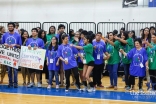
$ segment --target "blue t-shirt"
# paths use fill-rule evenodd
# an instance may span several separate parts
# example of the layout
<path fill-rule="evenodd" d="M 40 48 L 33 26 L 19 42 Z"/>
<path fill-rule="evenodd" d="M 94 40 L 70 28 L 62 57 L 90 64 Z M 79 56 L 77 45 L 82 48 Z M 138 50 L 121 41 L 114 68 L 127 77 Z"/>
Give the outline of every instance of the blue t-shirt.
<path fill-rule="evenodd" d="M 85 46 L 83 39 L 80 40 L 78 45 L 81 46 Z M 81 55 L 85 55 L 85 54 L 84 50 L 79 50 L 79 52 Z M 78 57 L 78 61 L 79 63 L 83 63 L 80 58 L 81 57 Z"/>
<path fill-rule="evenodd" d="M 38 38 L 29 38 L 26 43 L 26 46 L 30 45 L 32 47 L 39 47 L 43 49 L 44 47 L 44 41 L 42 39 Z"/>
<path fill-rule="evenodd" d="M 78 50 L 75 48 L 70 46 L 70 44 L 66 44 L 66 45 L 61 44 L 59 47 L 58 52 L 58 57 L 62 57 L 64 59 L 68 59 L 68 64 L 66 65 L 63 61 L 63 66 L 64 70 L 67 70 L 78 66 L 77 65 L 76 59 L 74 55 L 77 54 L 78 54 Z"/>
<path fill-rule="evenodd" d="M 53 70 L 58 71 L 59 70 L 59 66 L 56 66 L 56 64 L 58 60 L 58 58 L 59 58 L 57 54 L 58 54 L 58 50 L 54 51 L 54 47 L 52 47 L 52 50 L 49 50 L 49 48 L 46 52 L 46 57 L 48 57 L 48 70 Z"/>
<path fill-rule="evenodd" d="M 106 46 L 104 42 L 102 41 L 96 42 L 98 41 L 93 41 L 93 46 L 96 46 L 96 49 L 94 49 L 93 54 L 95 62 L 93 62 L 97 65 L 103 64 L 104 63 L 103 54 L 104 53 L 106 52 Z"/>
<path fill-rule="evenodd" d="M 9 34 L 11 33 L 7 32 L 3 34 L 2 38 L 2 42 L 0 43 L 4 44 L 13 45 L 13 44 L 22 45 L 22 42 L 21 37 L 18 33 L 14 32 L 14 34 Z"/>
<path fill-rule="evenodd" d="M 140 49 L 142 50 L 136 50 L 138 49 L 135 48 L 131 49 L 127 55 L 128 59 L 131 59 L 132 61 L 130 65 L 130 75 L 136 76 L 143 77 L 145 76 L 145 72 L 146 68 L 145 64 L 148 59 L 147 53 L 145 49 L 145 48 Z"/>

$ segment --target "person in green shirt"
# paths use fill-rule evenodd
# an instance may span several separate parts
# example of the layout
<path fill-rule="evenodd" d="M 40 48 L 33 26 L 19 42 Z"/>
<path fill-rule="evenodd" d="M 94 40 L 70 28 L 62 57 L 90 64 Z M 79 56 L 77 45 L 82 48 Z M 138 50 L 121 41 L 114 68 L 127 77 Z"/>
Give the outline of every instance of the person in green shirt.
<path fill-rule="evenodd" d="M 49 32 L 46 36 L 46 47 L 45 45 L 46 49 L 47 49 L 50 44 L 51 40 L 55 35 L 56 37 L 55 31 L 56 33 L 56 29 L 55 26 L 50 26 L 49 28 Z"/>
<path fill-rule="evenodd" d="M 84 77 L 83 82 L 84 86 L 85 86 L 83 90 L 86 91 L 87 91 L 87 81 L 89 82 L 90 88 L 89 90 L 88 88 L 88 92 L 92 92 L 96 90 L 95 89 L 93 83 L 90 78 L 91 77 L 89 77 L 94 67 L 94 62 L 93 53 L 93 49 L 94 49 L 92 44 L 90 43 L 92 43 L 92 39 L 91 36 L 88 35 L 88 32 L 85 32 L 87 33 L 83 35 L 85 35 L 84 40 L 84 42 L 85 46 L 78 46 L 74 45 L 72 46 L 78 49 L 83 50 L 84 50 L 83 61 L 84 66 L 83 69 L 83 75 Z"/>
<path fill-rule="evenodd" d="M 107 88 L 114 88 L 114 90 L 117 90 L 117 73 L 119 62 L 120 62 L 119 49 L 120 42 L 116 40 L 115 40 L 114 36 L 115 38 L 115 34 L 112 32 L 110 32 L 108 36 L 108 40 L 106 37 L 107 46 L 106 47 L 106 51 L 110 54 L 110 58 L 108 59 L 108 63 L 107 67 L 109 72 L 110 80 L 111 85 Z"/>
<path fill-rule="evenodd" d="M 132 38 L 128 36 L 128 33 L 130 32 L 125 31 L 121 34 L 121 38 L 115 37 L 116 40 L 120 41 L 121 44 L 120 44 L 119 48 L 123 50 L 127 53 L 134 47 L 134 43 Z M 125 79 L 125 86 L 126 84 L 125 88 L 129 87 L 128 86 L 129 78 L 129 69 L 131 61 L 127 59 L 129 58 L 125 57 L 122 53 L 122 61 L 124 69 Z"/>
<path fill-rule="evenodd" d="M 145 43 L 147 46 L 147 51 L 149 59 L 148 60 L 149 69 L 150 79 L 152 83 L 153 84 L 155 83 L 156 84 L 156 33 L 155 33 L 153 34 L 152 35 L 152 39 L 151 37 L 152 42 L 150 44 L 147 40 Z M 156 89 L 156 85 L 153 85 L 154 86 L 152 86 L 155 91 Z"/>

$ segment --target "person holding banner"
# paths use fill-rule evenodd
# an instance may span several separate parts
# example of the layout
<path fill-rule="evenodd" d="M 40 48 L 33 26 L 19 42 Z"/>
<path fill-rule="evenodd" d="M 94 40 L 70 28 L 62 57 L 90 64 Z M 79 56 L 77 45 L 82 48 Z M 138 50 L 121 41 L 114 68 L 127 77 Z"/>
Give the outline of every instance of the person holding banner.
<path fill-rule="evenodd" d="M 48 49 L 47 48 L 46 56 L 47 60 L 47 64 L 49 72 L 49 83 L 48 81 L 49 84 L 47 88 L 50 89 L 52 84 L 52 80 L 55 74 L 56 85 L 56 89 L 60 88 L 59 87 L 59 74 L 58 76 L 59 70 L 59 57 L 57 56 L 58 50 L 58 38 L 54 36 L 51 40 L 51 43 Z"/>
<path fill-rule="evenodd" d="M 42 39 L 38 38 L 38 32 L 37 28 L 34 28 L 30 31 L 32 31 L 32 38 L 29 38 L 26 43 L 26 46 L 28 46 L 28 48 L 30 51 L 32 47 L 35 51 L 37 48 L 44 48 L 44 41 Z M 31 69 L 29 69 L 30 74 L 31 78 L 31 83 L 26 87 L 33 87 L 34 86 L 34 82 L 35 74 L 36 72 L 37 83 L 37 87 L 42 87 L 41 83 L 40 82 L 40 76 L 41 70 Z"/>
<path fill-rule="evenodd" d="M 79 54 L 77 49 L 73 47 L 69 46 L 71 45 L 69 44 L 68 43 L 69 40 L 68 35 L 64 34 L 62 35 L 62 39 L 63 43 L 59 46 L 58 52 L 58 56 L 60 59 L 60 61 L 61 59 L 63 64 L 63 68 L 65 71 L 66 83 L 66 87 L 65 91 L 68 92 L 70 85 L 70 77 L 71 71 L 73 72 L 76 82 L 75 84 L 78 90 L 82 90 L 80 88 L 79 76 L 77 64 L 75 56 L 75 54 L 77 54 L 81 57 L 82 57 L 81 54 Z"/>
<path fill-rule="evenodd" d="M 3 44 L 7 47 L 14 48 L 12 47 L 16 48 L 20 48 L 22 44 L 22 42 L 21 37 L 18 33 L 14 32 L 15 24 L 13 22 L 9 22 L 7 26 L 8 26 L 8 32 L 5 33 L 2 38 L 2 44 Z M 17 79 L 18 75 L 18 69 L 10 67 L 11 66 L 7 66 L 8 71 L 9 83 L 8 87 L 10 87 L 14 86 L 14 88 L 17 88 L 18 86 L 18 77 Z M 12 80 L 12 68 L 14 71 L 14 77 Z M 13 80 L 14 78 L 14 82 Z"/>

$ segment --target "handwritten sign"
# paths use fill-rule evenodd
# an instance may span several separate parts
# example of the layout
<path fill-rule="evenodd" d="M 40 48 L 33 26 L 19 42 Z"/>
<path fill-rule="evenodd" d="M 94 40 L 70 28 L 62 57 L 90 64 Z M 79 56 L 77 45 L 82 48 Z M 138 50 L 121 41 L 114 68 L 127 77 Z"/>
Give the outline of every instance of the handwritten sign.
<path fill-rule="evenodd" d="M 33 49 L 29 50 L 28 47 L 24 46 L 21 47 L 20 59 L 19 66 L 28 68 L 32 69 L 43 70 L 43 67 L 45 58 L 45 54 L 46 50 L 42 49 L 38 49 L 34 50 Z"/>
<path fill-rule="evenodd" d="M 13 48 L 8 47 L 4 46 L 6 45 L 0 44 L 0 64 L 6 65 L 14 68 L 18 69 L 19 60 L 20 56 L 20 49 L 18 48 L 13 47 Z"/>

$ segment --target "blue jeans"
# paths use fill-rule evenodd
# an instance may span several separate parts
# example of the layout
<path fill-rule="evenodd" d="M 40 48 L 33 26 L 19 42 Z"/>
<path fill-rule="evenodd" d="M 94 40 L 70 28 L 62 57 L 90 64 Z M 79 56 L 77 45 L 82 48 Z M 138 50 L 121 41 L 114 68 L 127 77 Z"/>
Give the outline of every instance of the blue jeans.
<path fill-rule="evenodd" d="M 59 78 L 58 71 L 50 70 L 49 71 L 49 85 L 53 84 L 52 83 L 52 80 L 54 77 L 55 74 L 56 84 L 57 85 L 59 85 Z"/>
<path fill-rule="evenodd" d="M 7 66 L 8 71 L 9 85 L 14 85 L 12 84 L 17 85 L 18 85 L 18 77 L 17 79 L 18 75 L 18 69 L 13 68 L 9 66 Z M 14 72 L 14 78 L 12 76 L 12 69 Z M 12 78 L 13 78 L 13 79 L 12 79 Z M 14 81 L 13 80 L 14 79 Z"/>
<path fill-rule="evenodd" d="M 110 78 L 110 82 L 112 86 L 117 86 L 117 75 L 118 65 L 120 64 L 116 64 L 110 65 L 109 63 L 107 67 L 108 69 Z"/>
<path fill-rule="evenodd" d="M 129 70 L 130 64 L 124 64 L 124 68 L 125 80 L 125 84 L 128 85 L 129 85 Z"/>

